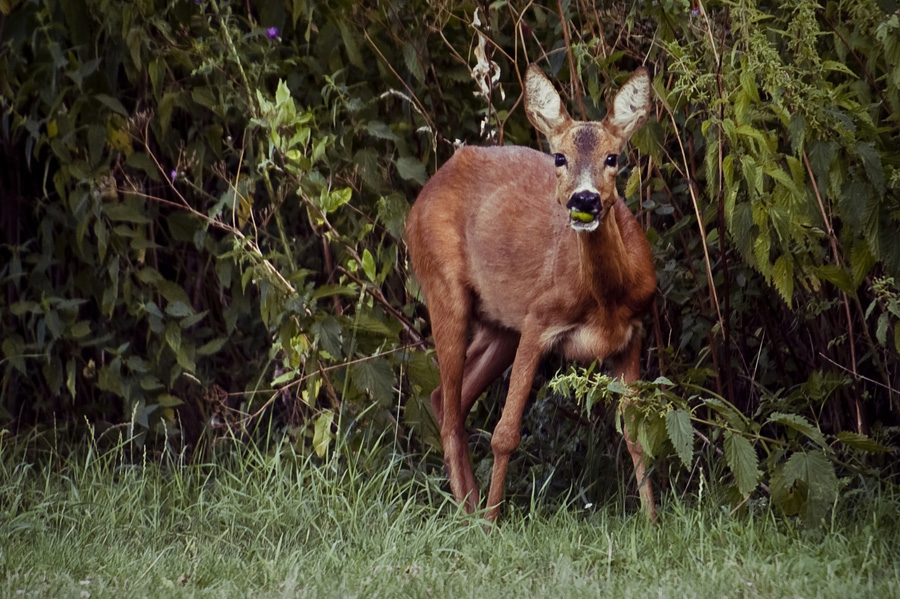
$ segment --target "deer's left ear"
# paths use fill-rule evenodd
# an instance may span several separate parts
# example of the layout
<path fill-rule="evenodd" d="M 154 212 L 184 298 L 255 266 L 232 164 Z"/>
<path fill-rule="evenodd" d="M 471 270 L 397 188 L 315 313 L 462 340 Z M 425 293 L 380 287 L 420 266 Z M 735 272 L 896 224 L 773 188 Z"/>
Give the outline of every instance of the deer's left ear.
<path fill-rule="evenodd" d="M 608 125 L 616 129 L 625 142 L 644 124 L 647 119 L 650 107 L 650 97 L 651 81 L 647 68 L 641 67 L 633 73 L 631 77 L 619 91 L 614 100 L 610 112 L 605 119 Z"/>

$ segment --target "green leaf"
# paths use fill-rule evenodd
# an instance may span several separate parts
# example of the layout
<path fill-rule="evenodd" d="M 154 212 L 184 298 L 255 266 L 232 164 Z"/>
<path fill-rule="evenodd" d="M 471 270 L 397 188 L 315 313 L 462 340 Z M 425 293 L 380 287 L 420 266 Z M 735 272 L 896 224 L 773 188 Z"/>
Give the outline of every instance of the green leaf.
<path fill-rule="evenodd" d="M 159 394 L 156 399 L 158 404 L 163 407 L 175 407 L 184 403 L 181 399 L 175 396 L 171 395 L 167 393 Z"/>
<path fill-rule="evenodd" d="M 363 252 L 362 259 L 362 267 L 366 275 L 370 281 L 375 282 L 376 280 L 377 271 L 374 258 L 370 251 L 366 248 Z"/>
<path fill-rule="evenodd" d="M 671 441 L 681 461 L 686 468 L 690 468 L 693 451 L 693 433 L 691 424 L 690 415 L 687 411 L 679 409 L 669 410 L 665 415 L 665 422 L 669 440 Z"/>
<path fill-rule="evenodd" d="M 829 60 L 826 60 L 821 63 L 822 70 L 827 71 L 836 71 L 850 76 L 858 79 L 858 74 L 851 69 L 845 64 L 841 62 Z"/>
<path fill-rule="evenodd" d="M 624 197 L 629 198 L 633 197 L 639 190 L 641 182 L 641 172 L 640 168 L 633 168 L 625 187 L 624 193 Z"/>
<path fill-rule="evenodd" d="M 103 104 L 122 116 L 128 116 L 128 113 L 124 106 L 119 99 L 105 94 L 97 94 L 93 97 L 98 100 Z"/>
<path fill-rule="evenodd" d="M 418 53 L 415 48 L 411 43 L 407 42 L 403 48 L 403 55 L 406 66 L 410 73 L 421 83 L 425 81 L 425 74 L 419 59 Z"/>
<path fill-rule="evenodd" d="M 806 488 L 806 503 L 804 511 L 804 519 L 808 525 L 817 524 L 832 506 L 837 498 L 838 488 L 838 482 L 833 463 L 827 457 L 823 451 L 797 452 L 790 457 L 785 465 L 784 471 L 785 485 L 789 488 L 799 483 Z"/>
<path fill-rule="evenodd" d="M 875 148 L 875 142 L 860 142 L 854 148 L 857 155 L 862 161 L 865 171 L 866 178 L 875 186 L 877 192 L 880 193 L 884 191 L 884 170 L 881 158 Z"/>
<path fill-rule="evenodd" d="M 855 287 L 848 272 L 843 268 L 836 265 L 824 265 L 813 269 L 814 274 L 820 278 L 832 283 L 842 291 L 849 293 L 854 293 Z"/>
<path fill-rule="evenodd" d="M 756 489 L 761 475 L 758 469 L 758 457 L 755 450 L 748 440 L 741 435 L 726 430 L 724 434 L 724 445 L 726 462 L 734 477 L 740 495 L 745 498 Z"/>
<path fill-rule="evenodd" d="M 889 318 L 887 313 L 881 313 L 878 318 L 876 330 L 876 338 L 879 344 L 886 347 L 887 341 L 887 333 L 889 325 Z"/>
<path fill-rule="evenodd" d="M 320 207 L 327 213 L 333 212 L 345 204 L 349 203 L 352 198 L 352 191 L 349 187 L 337 190 L 333 190 L 329 193 L 323 193 L 319 200 Z"/>
<path fill-rule="evenodd" d="M 298 371 L 294 369 L 289 369 L 274 379 L 271 383 L 271 387 L 278 387 L 295 379 L 298 373 Z"/>
<path fill-rule="evenodd" d="M 396 162 L 397 171 L 402 178 L 424 185 L 427 178 L 427 174 L 424 165 L 416 158 L 409 156 L 399 158 Z"/>
<path fill-rule="evenodd" d="M 871 453 L 888 453 L 894 450 L 881 444 L 866 435 L 848 431 L 840 431 L 835 437 L 843 444 L 854 449 L 857 449 Z"/>
<path fill-rule="evenodd" d="M 181 346 L 181 330 L 177 323 L 173 322 L 169 322 L 166 326 L 165 331 L 165 339 L 170 348 L 177 354 Z"/>
<path fill-rule="evenodd" d="M 770 415 L 768 422 L 781 424 L 801 433 L 821 447 L 826 447 L 826 440 L 820 430 L 801 415 L 789 413 L 779 413 L 777 412 Z"/>
<path fill-rule="evenodd" d="M 335 295 L 339 295 L 351 297 L 357 297 L 359 290 L 349 285 L 343 285 L 333 284 L 331 285 L 323 285 L 319 287 L 311 295 L 312 299 L 319 299 Z"/>
<path fill-rule="evenodd" d="M 366 69 L 361 55 L 357 41 L 360 33 L 351 31 L 350 27 L 345 19 L 338 19 L 338 25 L 343 43 L 343 47 L 348 59 L 352 65 L 362 70 Z"/>
<path fill-rule="evenodd" d="M 166 308 L 166 314 L 175 318 L 182 318 L 194 314 L 193 309 L 187 304 L 181 301 L 172 301 L 174 302 L 169 302 Z"/>
<path fill-rule="evenodd" d="M 146 152 L 133 152 L 127 156 L 126 161 L 127 165 L 142 171 L 150 177 L 154 181 L 161 181 L 159 170 L 156 165 Z"/>
<path fill-rule="evenodd" d="M 641 445 L 647 457 L 651 458 L 658 455 L 659 451 L 667 436 L 666 425 L 666 420 L 659 417 L 641 418 L 633 412 L 626 412 L 626 418 L 635 417 L 631 424 L 628 425 L 630 430 L 634 428 L 636 423 L 638 441 Z"/>
<path fill-rule="evenodd" d="M 5 357 L 15 369 L 24 375 L 26 371 L 24 356 L 24 339 L 18 335 L 12 335 L 4 339 L 0 347 Z"/>
<path fill-rule="evenodd" d="M 783 254 L 776 259 L 772 271 L 772 275 L 773 283 L 785 302 L 790 306 L 792 298 L 794 286 L 793 267 L 793 262 L 791 258 Z"/>
<path fill-rule="evenodd" d="M 226 337 L 219 337 L 208 342 L 197 349 L 196 354 L 204 356 L 214 354 L 221 350 L 221 349 L 228 340 Z"/>
<path fill-rule="evenodd" d="M 390 404 L 393 398 L 394 373 L 386 359 L 382 357 L 377 357 L 358 362 L 350 366 L 351 380 L 355 388 L 361 391 L 370 393 L 375 401 L 382 404 Z"/>
<path fill-rule="evenodd" d="M 366 127 L 368 133 L 374 137 L 391 141 L 397 141 L 398 137 L 388 125 L 380 121 L 370 121 Z"/>
<path fill-rule="evenodd" d="M 74 339 L 81 339 L 85 337 L 91 333 L 91 326 L 89 321 L 85 320 L 75 322 L 70 328 L 69 331 L 70 336 Z"/>
<path fill-rule="evenodd" d="M 70 358 L 67 362 L 66 367 L 66 386 L 73 400 L 76 398 L 76 364 L 74 358 Z"/>
<path fill-rule="evenodd" d="M 342 330 L 338 321 L 332 316 L 328 315 L 313 323 L 310 327 L 311 332 L 321 348 L 334 358 L 340 358 L 342 354 L 341 336 Z"/>
<path fill-rule="evenodd" d="M 110 220 L 128 222 L 136 224 L 147 224 L 151 222 L 151 219 L 142 213 L 140 209 L 136 204 L 130 202 L 126 203 L 108 204 L 104 205 L 103 210 L 106 215 Z"/>
<path fill-rule="evenodd" d="M 324 457 L 333 438 L 333 434 L 331 429 L 334 418 L 334 412 L 328 411 L 322 413 L 316 420 L 314 427 L 313 444 L 316 455 L 320 458 Z"/>

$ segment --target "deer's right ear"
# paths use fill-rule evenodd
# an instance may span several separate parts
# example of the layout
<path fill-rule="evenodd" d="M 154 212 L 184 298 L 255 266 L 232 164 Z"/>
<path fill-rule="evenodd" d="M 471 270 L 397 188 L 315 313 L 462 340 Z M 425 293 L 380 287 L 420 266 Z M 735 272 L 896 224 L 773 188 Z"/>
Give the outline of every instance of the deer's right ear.
<path fill-rule="evenodd" d="M 528 67 L 525 78 L 525 96 L 524 105 L 526 113 L 530 121 L 536 128 L 550 139 L 553 146 L 553 140 L 559 132 L 570 124 L 571 119 L 562 102 L 558 93 L 552 84 L 537 65 L 533 64 Z"/>

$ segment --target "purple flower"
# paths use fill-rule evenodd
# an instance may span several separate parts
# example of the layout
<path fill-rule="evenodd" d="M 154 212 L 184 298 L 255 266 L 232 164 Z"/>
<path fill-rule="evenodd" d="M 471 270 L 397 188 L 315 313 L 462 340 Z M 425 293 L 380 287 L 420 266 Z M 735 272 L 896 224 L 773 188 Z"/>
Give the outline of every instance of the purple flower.
<path fill-rule="evenodd" d="M 177 171 L 174 169 L 172 169 L 169 174 L 171 180 L 173 181 L 176 179 L 177 175 Z"/>
<path fill-rule="evenodd" d="M 273 39 L 277 38 L 279 34 L 279 30 L 278 28 L 273 26 L 268 28 L 267 27 L 266 34 L 269 39 Z"/>

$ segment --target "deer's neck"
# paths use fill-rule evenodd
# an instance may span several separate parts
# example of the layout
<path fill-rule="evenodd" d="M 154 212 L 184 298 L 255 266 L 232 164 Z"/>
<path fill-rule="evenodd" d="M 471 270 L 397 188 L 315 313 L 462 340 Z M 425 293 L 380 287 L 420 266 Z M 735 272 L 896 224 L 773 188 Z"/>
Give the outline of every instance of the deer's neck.
<path fill-rule="evenodd" d="M 627 305 L 637 310 L 645 304 L 652 291 L 644 280 L 644 269 L 640 263 L 640 252 L 629 251 L 622 234 L 615 209 L 611 209 L 604 221 L 598 229 L 590 233 L 578 235 L 580 250 L 580 268 L 582 288 L 587 289 L 600 306 L 611 308 Z"/>

